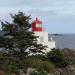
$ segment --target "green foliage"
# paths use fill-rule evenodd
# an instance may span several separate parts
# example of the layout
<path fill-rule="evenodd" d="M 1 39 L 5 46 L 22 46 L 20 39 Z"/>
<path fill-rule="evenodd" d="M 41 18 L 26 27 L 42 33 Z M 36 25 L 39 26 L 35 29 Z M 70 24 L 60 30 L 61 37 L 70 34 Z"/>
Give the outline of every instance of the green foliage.
<path fill-rule="evenodd" d="M 55 67 L 53 63 L 47 61 L 43 61 L 43 60 L 37 58 L 37 60 L 34 56 L 34 58 L 27 58 L 25 61 L 24 59 L 22 65 L 23 63 L 24 67 L 29 67 L 34 68 L 38 70 L 44 70 L 48 72 L 52 71 Z"/>
<path fill-rule="evenodd" d="M 52 57 L 50 56 L 62 57 L 63 55 L 62 51 L 60 49 L 56 49 L 54 47 L 48 54 L 48 56 Z"/>
<path fill-rule="evenodd" d="M 37 44 L 37 38 L 38 37 L 34 36 L 34 33 L 30 31 L 31 27 L 30 18 L 30 16 L 26 16 L 23 12 L 18 12 L 18 14 L 17 14 L 12 15 L 11 13 L 12 22 L 10 23 L 6 21 L 5 22 L 1 22 L 2 27 L 2 31 L 6 33 L 1 37 L 0 38 L 1 42 L 0 43 L 0 47 L 2 47 L 7 53 L 12 54 L 16 56 L 23 56 L 23 55 L 27 56 L 30 52 L 35 52 L 33 53 L 40 52 L 41 52 L 41 50 L 45 49 L 46 46 L 44 46 L 41 44 Z M 29 49 L 29 52 L 25 51 L 28 49 Z"/>
<path fill-rule="evenodd" d="M 48 72 L 52 71 L 55 67 L 55 65 L 47 60 L 46 59 L 44 56 L 40 55 L 41 56 L 34 56 L 26 57 L 22 59 L 21 59 L 17 57 L 16 59 L 16 57 L 2 56 L 0 58 L 0 69 L 4 70 L 10 75 L 10 73 L 19 73 L 19 69 L 22 69 L 24 73 L 25 72 L 27 71 L 27 68 L 33 68 L 39 71 L 44 71 Z M 1 55 L 2 55 L 2 54 L 1 53 Z"/>
<path fill-rule="evenodd" d="M 65 59 L 63 54 L 61 50 L 57 49 L 52 49 L 52 51 L 50 51 L 47 55 L 49 60 L 53 62 L 57 67 L 64 67 L 68 66 L 68 63 Z"/>
<path fill-rule="evenodd" d="M 12 73 L 16 73 L 14 74 L 19 75 L 20 72 L 19 71 L 18 67 L 14 64 L 10 64 L 9 66 L 8 64 L 7 73 L 8 74 L 10 75 Z"/>
<path fill-rule="evenodd" d="M 38 71 L 34 71 L 30 74 L 33 75 L 47 75 L 47 72 L 43 71 L 37 72 Z"/>

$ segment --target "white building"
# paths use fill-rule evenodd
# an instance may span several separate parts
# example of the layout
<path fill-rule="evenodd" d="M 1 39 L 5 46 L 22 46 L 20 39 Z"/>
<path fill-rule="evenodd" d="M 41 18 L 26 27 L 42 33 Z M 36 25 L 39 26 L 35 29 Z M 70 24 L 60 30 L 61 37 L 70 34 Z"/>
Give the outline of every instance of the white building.
<path fill-rule="evenodd" d="M 48 48 L 45 49 L 47 50 L 42 50 L 47 53 L 48 52 L 53 48 L 57 47 L 55 45 L 55 41 L 53 41 L 52 37 L 50 41 L 49 42 L 48 36 L 48 32 L 44 30 L 43 30 L 42 26 L 42 22 L 36 18 L 37 19 L 33 21 L 32 24 L 32 31 L 36 34 L 34 35 L 39 36 L 37 39 L 39 44 L 42 44 L 48 47 Z"/>

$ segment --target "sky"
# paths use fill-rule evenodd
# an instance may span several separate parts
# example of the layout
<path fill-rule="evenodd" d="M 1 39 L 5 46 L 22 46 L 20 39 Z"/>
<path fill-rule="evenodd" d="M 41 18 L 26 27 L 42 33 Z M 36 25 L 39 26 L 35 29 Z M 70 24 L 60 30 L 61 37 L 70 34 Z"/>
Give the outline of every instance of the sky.
<path fill-rule="evenodd" d="M 50 34 L 57 33 L 61 33 L 59 34 L 64 33 L 75 33 L 75 0 L 0 0 L 0 20 L 4 20 L 3 21 L 5 20 L 10 21 L 10 15 L 8 14 L 12 13 L 13 14 L 19 12 L 17 11 L 21 11 L 25 13 L 27 14 L 25 15 L 31 15 L 32 21 L 37 17 L 38 18 L 43 22 L 43 28 L 49 32 Z"/>

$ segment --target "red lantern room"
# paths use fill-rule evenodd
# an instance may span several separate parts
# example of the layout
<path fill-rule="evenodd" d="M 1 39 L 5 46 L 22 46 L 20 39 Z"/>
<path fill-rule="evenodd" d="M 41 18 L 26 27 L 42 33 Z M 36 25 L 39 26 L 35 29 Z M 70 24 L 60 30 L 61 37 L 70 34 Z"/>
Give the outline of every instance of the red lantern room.
<path fill-rule="evenodd" d="M 32 23 L 32 31 L 35 32 L 41 32 L 42 30 L 42 21 L 40 21 L 37 17 L 36 20 L 35 19 Z"/>

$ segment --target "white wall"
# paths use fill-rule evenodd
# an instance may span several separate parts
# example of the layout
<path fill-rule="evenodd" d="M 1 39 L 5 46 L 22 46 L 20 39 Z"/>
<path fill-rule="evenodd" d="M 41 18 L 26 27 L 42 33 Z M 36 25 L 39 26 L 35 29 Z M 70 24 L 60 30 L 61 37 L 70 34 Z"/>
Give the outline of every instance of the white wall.
<path fill-rule="evenodd" d="M 47 31 L 43 31 L 41 32 L 34 32 L 36 36 L 39 36 L 39 38 L 37 38 L 39 44 L 40 43 L 47 46 L 48 47 L 45 52 L 49 52 L 52 48 L 55 48 L 55 41 L 51 40 L 52 41 L 48 41 L 48 32 Z"/>
<path fill-rule="evenodd" d="M 39 36 L 38 41 L 39 42 L 41 43 L 41 39 L 40 41 L 41 37 L 43 38 L 43 42 L 48 42 L 48 32 L 47 31 L 43 31 L 41 32 L 34 32 L 36 36 Z"/>

